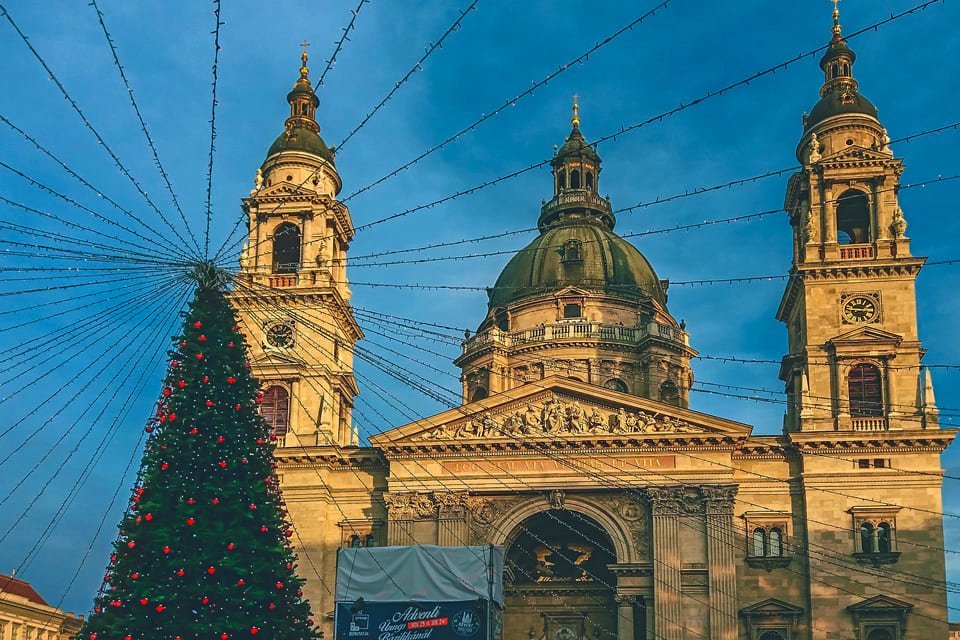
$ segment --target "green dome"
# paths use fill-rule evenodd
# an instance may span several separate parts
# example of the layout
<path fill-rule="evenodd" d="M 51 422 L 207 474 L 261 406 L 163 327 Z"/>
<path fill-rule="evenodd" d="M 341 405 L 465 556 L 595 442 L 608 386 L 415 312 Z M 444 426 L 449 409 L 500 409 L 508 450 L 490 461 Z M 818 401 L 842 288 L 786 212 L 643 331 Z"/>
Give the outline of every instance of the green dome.
<path fill-rule="evenodd" d="M 267 153 L 267 157 L 283 151 L 299 151 L 316 155 L 334 164 L 334 154 L 316 132 L 304 126 L 296 126 L 281 134 L 270 147 Z"/>
<path fill-rule="evenodd" d="M 491 310 L 525 298 L 561 290 L 569 286 L 633 298 L 640 297 L 653 298 L 665 306 L 666 294 L 655 272 L 644 256 L 631 244 L 618 236 L 605 225 L 596 221 L 579 220 L 551 226 L 509 261 L 489 294 L 489 306 Z M 579 241 L 580 259 L 572 259 L 567 247 Z"/>
<path fill-rule="evenodd" d="M 830 91 L 818 101 L 811 111 L 806 121 L 805 130 L 809 130 L 829 117 L 845 114 L 862 114 L 877 118 L 879 113 L 876 108 L 868 99 L 856 92 L 846 94 L 853 98 L 844 103 L 843 99 L 844 91 Z"/>

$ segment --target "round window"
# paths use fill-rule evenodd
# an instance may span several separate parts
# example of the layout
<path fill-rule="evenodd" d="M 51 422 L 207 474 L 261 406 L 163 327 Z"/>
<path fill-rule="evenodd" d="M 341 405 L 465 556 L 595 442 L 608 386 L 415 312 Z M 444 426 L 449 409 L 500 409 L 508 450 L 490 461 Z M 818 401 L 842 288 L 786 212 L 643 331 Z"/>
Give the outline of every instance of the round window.
<path fill-rule="evenodd" d="M 268 344 L 273 347 L 280 348 L 289 348 L 293 346 L 293 329 L 290 325 L 284 324 L 274 324 L 267 329 L 266 334 L 266 339 Z"/>

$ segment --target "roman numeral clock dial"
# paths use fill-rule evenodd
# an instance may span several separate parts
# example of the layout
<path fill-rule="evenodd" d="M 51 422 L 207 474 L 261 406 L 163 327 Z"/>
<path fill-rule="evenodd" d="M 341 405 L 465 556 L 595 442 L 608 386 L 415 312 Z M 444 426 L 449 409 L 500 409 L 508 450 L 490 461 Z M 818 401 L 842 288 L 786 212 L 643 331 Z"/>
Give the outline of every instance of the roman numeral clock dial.
<path fill-rule="evenodd" d="M 842 312 L 843 318 L 847 323 L 856 324 L 875 322 L 879 316 L 879 304 L 875 299 L 869 296 L 857 295 L 849 298 L 843 303 Z"/>

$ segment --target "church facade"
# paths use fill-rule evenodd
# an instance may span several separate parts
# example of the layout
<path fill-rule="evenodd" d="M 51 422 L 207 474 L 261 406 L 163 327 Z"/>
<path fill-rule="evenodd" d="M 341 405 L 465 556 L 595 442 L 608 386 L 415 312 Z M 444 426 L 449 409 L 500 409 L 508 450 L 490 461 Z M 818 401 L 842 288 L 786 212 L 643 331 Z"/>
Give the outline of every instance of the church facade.
<path fill-rule="evenodd" d="M 690 409 L 694 351 L 687 328 L 668 311 L 667 285 L 639 251 L 615 232 L 616 217 L 599 191 L 602 158 L 583 136 L 575 106 L 571 131 L 552 159 L 552 197 L 541 208 L 538 237 L 509 261 L 490 292 L 487 311 L 454 364 L 463 372 L 461 406 L 376 435 L 362 447 L 350 416 L 359 388 L 353 374 L 354 346 L 364 335 L 352 315 L 345 263 L 353 228 L 348 209 L 336 199 L 342 182 L 314 117 L 317 104 L 304 59 L 284 131 L 272 146 L 243 205 L 249 217 L 249 238 L 232 295 L 251 348 L 251 366 L 263 384 L 263 413 L 274 428 L 281 482 L 314 612 L 331 635 L 336 551 L 343 546 L 504 544 L 507 556 L 503 637 L 512 640 L 662 640 L 940 639 L 948 635 L 940 456 L 955 434 L 939 427 L 930 374 L 921 365 L 914 285 L 925 259 L 914 256 L 896 193 L 902 169 L 873 105 L 861 95 L 852 71 L 855 55 L 845 41 L 835 12 L 832 39 L 820 63 L 826 78 L 796 148 L 800 168 L 787 183 L 784 247 L 792 246 L 793 263 L 778 313 L 789 338 L 780 373 L 788 397 L 781 435 L 754 435 L 747 425 Z"/>

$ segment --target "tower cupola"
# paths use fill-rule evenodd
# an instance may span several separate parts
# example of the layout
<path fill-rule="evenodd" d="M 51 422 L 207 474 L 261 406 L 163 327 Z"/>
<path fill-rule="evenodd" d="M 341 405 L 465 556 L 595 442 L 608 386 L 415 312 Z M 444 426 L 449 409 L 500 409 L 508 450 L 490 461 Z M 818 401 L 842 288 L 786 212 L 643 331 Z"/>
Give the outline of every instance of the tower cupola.
<path fill-rule="evenodd" d="M 318 156 L 333 165 L 334 161 L 334 151 L 328 147 L 320 136 L 320 127 L 316 120 L 316 112 L 319 102 L 309 77 L 308 55 L 304 47 L 301 57 L 300 74 L 292 89 L 287 95 L 287 100 L 290 106 L 290 115 L 285 122 L 284 132 L 276 139 L 267 152 L 267 158 L 284 151 L 299 151 Z"/>
<path fill-rule="evenodd" d="M 598 182 L 601 169 L 601 160 L 595 148 L 587 142 L 580 130 L 579 106 L 575 95 L 571 120 L 572 128 L 563 145 L 558 149 L 551 160 L 554 182 L 554 197 L 543 205 L 538 223 L 540 230 L 544 231 L 552 225 L 570 218 L 591 217 L 612 229 L 615 223 L 615 218 L 608 200 L 598 195 Z"/>

